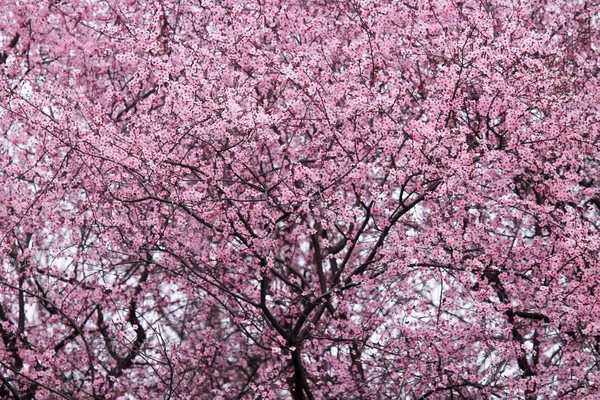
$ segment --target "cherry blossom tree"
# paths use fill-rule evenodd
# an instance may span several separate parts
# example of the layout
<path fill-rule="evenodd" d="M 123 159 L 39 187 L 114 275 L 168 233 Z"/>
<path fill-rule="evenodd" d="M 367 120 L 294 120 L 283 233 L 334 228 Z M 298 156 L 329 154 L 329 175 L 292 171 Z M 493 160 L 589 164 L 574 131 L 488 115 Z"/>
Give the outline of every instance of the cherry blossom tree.
<path fill-rule="evenodd" d="M 379 0 L 156 0 L 0 0 L 0 315 L 0 397 L 18 399 L 380 399 L 597 398 L 600 394 L 600 241 L 599 4 L 589 1 L 495 0 Z"/>

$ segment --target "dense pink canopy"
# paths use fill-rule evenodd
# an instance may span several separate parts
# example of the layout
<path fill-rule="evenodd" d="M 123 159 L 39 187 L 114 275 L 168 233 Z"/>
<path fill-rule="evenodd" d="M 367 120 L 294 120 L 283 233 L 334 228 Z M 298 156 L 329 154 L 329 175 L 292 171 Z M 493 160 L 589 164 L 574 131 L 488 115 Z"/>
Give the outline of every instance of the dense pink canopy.
<path fill-rule="evenodd" d="M 590 1 L 496 0 L 435 1 L 285 0 L 105 0 L 0 0 L 0 397 L 18 399 L 452 399 L 525 398 L 597 399 L 600 394 L 600 250 L 599 91 L 600 6 Z"/>

